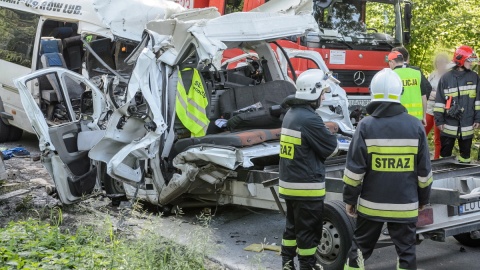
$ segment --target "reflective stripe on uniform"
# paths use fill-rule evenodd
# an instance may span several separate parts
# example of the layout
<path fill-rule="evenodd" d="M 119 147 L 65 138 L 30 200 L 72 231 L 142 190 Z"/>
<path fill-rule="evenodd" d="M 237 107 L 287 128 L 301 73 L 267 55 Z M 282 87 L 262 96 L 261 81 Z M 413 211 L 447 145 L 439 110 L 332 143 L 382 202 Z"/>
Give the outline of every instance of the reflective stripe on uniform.
<path fill-rule="evenodd" d="M 475 98 L 476 96 L 476 90 L 460 90 L 460 96 L 468 95 L 471 98 Z M 456 88 L 455 87 L 455 91 L 447 93 L 445 90 L 445 96 L 457 97 L 458 96 L 458 92 Z"/>
<path fill-rule="evenodd" d="M 429 186 L 433 181 L 433 176 L 431 170 L 428 175 L 425 177 L 418 176 L 418 185 L 420 188 L 424 188 Z"/>
<path fill-rule="evenodd" d="M 354 180 L 358 181 L 363 180 L 365 173 L 359 174 L 353 172 L 346 168 L 344 171 L 344 175 L 345 175 L 353 180 Z"/>
<path fill-rule="evenodd" d="M 465 127 L 462 127 L 461 130 L 462 132 L 466 131 L 470 131 L 473 130 L 473 126 L 469 126 Z"/>
<path fill-rule="evenodd" d="M 298 138 L 282 134 L 281 135 L 280 141 L 283 142 L 289 143 L 297 145 L 301 145 L 301 138 Z"/>
<path fill-rule="evenodd" d="M 282 128 L 281 130 L 281 134 L 287 135 L 293 137 L 297 138 L 301 138 L 301 132 L 299 131 L 294 130 L 286 128 Z"/>
<path fill-rule="evenodd" d="M 445 124 L 444 127 L 444 129 L 454 130 L 457 131 L 458 130 L 458 126 L 454 126 Z"/>
<path fill-rule="evenodd" d="M 361 205 L 359 205 L 357 210 L 361 213 L 370 216 L 388 218 L 413 218 L 418 217 L 418 210 L 400 211 L 399 211 L 377 210 L 368 208 Z"/>
<path fill-rule="evenodd" d="M 445 128 L 441 131 L 447 134 L 456 136 L 458 133 L 458 126 L 453 126 L 445 124 L 444 127 Z"/>
<path fill-rule="evenodd" d="M 359 205 L 365 206 L 365 207 L 376 210 L 395 211 L 404 211 L 417 210 L 418 208 L 418 202 L 403 204 L 383 203 L 377 203 L 366 200 L 362 198 L 359 198 Z"/>
<path fill-rule="evenodd" d="M 285 246 L 289 247 L 293 247 L 297 246 L 297 244 L 296 240 L 292 240 L 282 239 L 282 245 Z"/>
<path fill-rule="evenodd" d="M 279 194 L 296 197 L 320 197 L 325 196 L 325 189 L 312 190 L 308 189 L 307 190 L 291 189 L 280 187 L 279 188 Z"/>
<path fill-rule="evenodd" d="M 344 171 L 344 175 L 343 178 L 344 183 L 354 187 L 359 186 L 364 177 L 365 173 L 359 174 L 355 173 L 351 171 L 346 168 Z"/>
<path fill-rule="evenodd" d="M 454 126 L 445 124 L 444 126 L 443 133 L 455 136 L 458 135 L 458 126 Z M 474 131 L 473 126 L 468 126 L 466 127 L 461 127 L 460 129 L 462 137 L 463 136 L 470 136 L 474 134 Z"/>
<path fill-rule="evenodd" d="M 418 147 L 408 146 L 389 146 L 391 147 L 383 146 L 384 147 L 378 146 L 369 146 L 371 147 L 367 147 L 367 151 L 370 155 L 370 153 L 387 154 L 417 154 L 418 152 Z"/>
<path fill-rule="evenodd" d="M 287 182 L 280 180 L 279 181 L 279 186 L 288 189 L 307 190 L 318 190 L 323 189 L 325 188 L 325 184 L 324 182 L 308 183 L 301 183 Z"/>
<path fill-rule="evenodd" d="M 365 142 L 367 147 L 370 146 L 418 146 L 418 139 L 366 139 Z"/>
<path fill-rule="evenodd" d="M 434 108 L 434 112 L 441 112 L 441 113 L 445 112 L 445 104 L 443 103 L 435 103 Z"/>
<path fill-rule="evenodd" d="M 313 247 L 315 248 L 304 249 L 298 248 L 298 255 L 301 256 L 311 256 L 315 254 L 317 250 L 317 247 Z"/>
<path fill-rule="evenodd" d="M 343 177 L 343 182 L 348 185 L 355 187 L 359 186 L 362 182 L 357 180 L 354 180 L 345 175 Z"/>

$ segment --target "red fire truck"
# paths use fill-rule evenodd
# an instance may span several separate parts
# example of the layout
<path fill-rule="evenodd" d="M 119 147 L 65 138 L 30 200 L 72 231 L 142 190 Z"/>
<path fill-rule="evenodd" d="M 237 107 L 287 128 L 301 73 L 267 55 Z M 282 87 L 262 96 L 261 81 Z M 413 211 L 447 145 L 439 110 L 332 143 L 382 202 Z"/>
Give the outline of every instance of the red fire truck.
<path fill-rule="evenodd" d="M 350 105 L 363 105 L 368 102 L 370 81 L 378 70 L 387 67 L 386 57 L 392 48 L 408 43 L 410 39 L 410 27 L 412 15 L 411 3 L 403 0 L 291 0 L 285 1 L 277 0 L 179 0 L 177 1 L 188 8 L 216 7 L 223 14 L 240 11 L 272 11 L 295 12 L 312 12 L 319 26 L 319 32 L 311 33 L 304 37 L 294 40 L 281 40 L 277 43 L 283 47 L 295 49 L 318 51 L 322 56 L 329 69 L 333 72 L 335 77 L 341 81 L 341 85 L 346 91 L 349 96 Z M 292 59 L 292 63 L 297 73 L 316 67 L 314 63 L 305 59 Z"/>

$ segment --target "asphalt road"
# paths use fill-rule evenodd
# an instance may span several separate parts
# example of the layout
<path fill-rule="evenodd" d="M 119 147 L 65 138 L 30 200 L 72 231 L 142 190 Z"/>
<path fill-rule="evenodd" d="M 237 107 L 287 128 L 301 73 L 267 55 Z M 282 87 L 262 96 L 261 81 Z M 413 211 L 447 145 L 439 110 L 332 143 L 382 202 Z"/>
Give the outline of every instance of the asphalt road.
<path fill-rule="evenodd" d="M 230 206 L 218 208 L 208 231 L 214 241 L 218 245 L 211 257 L 231 269 L 279 269 L 281 260 L 279 255 L 271 251 L 265 251 L 261 253 L 249 252 L 243 250 L 246 246 L 256 243 L 263 243 L 280 245 L 284 221 L 283 217 L 279 212 Z M 480 259 L 480 248 L 463 248 L 454 238 L 448 238 L 446 242 L 442 243 L 426 240 L 417 247 L 418 269 L 439 270 L 471 270 L 480 269 L 479 263 Z M 366 263 L 367 270 L 393 270 L 396 266 L 396 254 L 393 246 L 375 250 L 372 256 Z M 9 148 L 19 146 L 23 146 L 33 153 L 38 153 L 38 142 L 35 135 L 27 134 L 19 142 L 4 144 L 0 144 L 0 148 Z M 185 215 L 179 218 L 186 223 L 181 225 L 185 231 L 189 231 L 196 226 L 191 224 L 200 211 L 197 209 L 185 209 Z M 169 235 L 168 228 L 173 228 L 169 225 L 181 226 L 167 218 L 164 218 L 163 230 L 165 235 Z"/>

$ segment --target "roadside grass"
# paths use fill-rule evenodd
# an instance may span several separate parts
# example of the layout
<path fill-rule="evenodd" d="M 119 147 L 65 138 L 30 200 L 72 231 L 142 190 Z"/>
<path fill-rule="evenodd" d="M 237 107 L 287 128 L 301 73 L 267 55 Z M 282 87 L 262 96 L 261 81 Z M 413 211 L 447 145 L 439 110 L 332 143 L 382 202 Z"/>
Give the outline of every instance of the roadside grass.
<path fill-rule="evenodd" d="M 159 269 L 163 270 L 186 269 L 219 269 L 217 265 L 213 264 L 206 258 L 209 248 L 205 236 L 198 235 L 198 241 L 192 241 L 190 245 L 182 246 L 177 244 L 158 235 L 153 227 L 143 229 L 132 238 L 117 232 L 114 225 L 108 218 L 103 222 L 102 226 L 95 226 L 79 225 L 72 230 L 68 229 L 62 229 L 62 211 L 58 208 L 53 208 L 50 213 L 50 222 L 30 218 L 23 220 L 10 222 L 6 227 L 0 229 L 0 269 L 137 269 Z"/>

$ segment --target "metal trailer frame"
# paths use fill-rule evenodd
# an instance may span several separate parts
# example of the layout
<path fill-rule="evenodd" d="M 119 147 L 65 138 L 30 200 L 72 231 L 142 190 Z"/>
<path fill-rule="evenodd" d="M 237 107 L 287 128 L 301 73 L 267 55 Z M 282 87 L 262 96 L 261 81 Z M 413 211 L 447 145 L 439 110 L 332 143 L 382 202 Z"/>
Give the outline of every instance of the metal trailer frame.
<path fill-rule="evenodd" d="M 432 169 L 434 181 L 430 198 L 430 206 L 426 207 L 434 222 L 417 228 L 417 244 L 426 239 L 443 242 L 448 236 L 469 235 L 476 245 L 480 245 L 480 233 L 474 233 L 480 229 L 480 206 L 476 212 L 468 213 L 462 213 L 462 205 L 469 204 L 480 204 L 480 165 L 462 164 L 456 162 L 454 157 L 450 157 L 432 161 Z M 272 200 L 280 212 L 285 215 L 285 202 L 278 197 L 278 172 L 252 171 L 248 172 L 247 180 L 241 184 L 246 185 L 248 190 L 256 190 L 258 193 L 250 193 L 249 203 L 237 199 L 241 193 L 231 193 L 233 203 L 268 209 L 272 209 Z M 343 180 L 342 179 L 346 161 L 345 155 L 326 160 L 326 188 L 327 192 L 325 205 L 331 204 L 342 205 Z M 338 262 L 330 261 L 333 265 L 329 265 L 329 260 L 322 260 L 323 256 L 330 256 L 325 251 L 332 250 L 332 247 L 324 246 L 325 242 L 321 242 L 317 254 L 325 269 L 341 269 Z M 377 244 L 376 249 L 394 244 L 388 235 L 382 235 Z M 267 197 L 264 191 L 260 191 L 259 186 L 271 192 Z M 346 217 L 346 212 L 341 211 L 337 214 L 345 216 L 345 221 L 352 218 Z M 324 232 L 329 236 L 333 234 L 324 226 Z M 351 240 L 352 235 L 343 236 Z M 339 259 L 344 257 L 336 254 Z M 351 224 L 342 224 L 348 227 Z M 336 227 L 334 233 L 338 233 Z M 458 241 L 462 241 L 456 237 Z"/>

